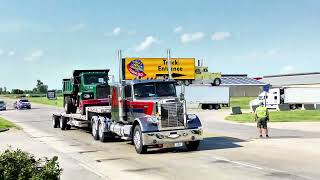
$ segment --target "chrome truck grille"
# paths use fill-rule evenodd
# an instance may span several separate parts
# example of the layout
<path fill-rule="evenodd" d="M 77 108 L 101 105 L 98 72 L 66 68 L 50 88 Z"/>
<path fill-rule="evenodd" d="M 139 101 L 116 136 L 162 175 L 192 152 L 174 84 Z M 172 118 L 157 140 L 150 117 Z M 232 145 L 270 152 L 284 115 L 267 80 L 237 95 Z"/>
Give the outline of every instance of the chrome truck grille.
<path fill-rule="evenodd" d="M 177 102 L 173 103 L 169 103 L 161 104 L 161 126 L 162 128 L 179 127 L 184 126 L 184 120 L 183 107 L 183 103 Z"/>
<path fill-rule="evenodd" d="M 108 96 L 110 93 L 110 88 L 107 84 L 106 86 L 99 86 L 97 87 L 97 91 L 96 93 L 97 99 L 103 99 L 108 98 Z"/>

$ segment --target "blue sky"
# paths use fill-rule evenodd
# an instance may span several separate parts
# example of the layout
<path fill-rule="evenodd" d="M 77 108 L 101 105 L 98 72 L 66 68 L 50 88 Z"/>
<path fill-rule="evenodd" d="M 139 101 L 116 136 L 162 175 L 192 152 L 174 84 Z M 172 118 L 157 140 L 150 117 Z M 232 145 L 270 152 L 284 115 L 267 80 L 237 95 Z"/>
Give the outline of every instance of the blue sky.
<path fill-rule="evenodd" d="M 92 1 L 26 0 L 0 0 L 0 87 L 5 86 L 9 89 L 15 88 L 32 89 L 37 79 L 41 79 L 50 89 L 61 88 L 61 78 L 70 77 L 72 70 L 82 68 L 110 68 L 113 74 L 118 74 L 117 50 L 122 48 L 124 56 L 157 57 L 166 56 L 166 49 L 170 48 L 174 57 L 193 57 L 203 60 L 212 72 L 233 73 L 246 73 L 252 76 L 258 76 L 283 73 L 288 73 L 318 71 L 320 64 L 320 33 L 320 1 L 304 0 L 270 0 L 266 1 L 250 0 L 222 0 L 218 1 L 210 0 L 193 1 L 173 0 L 152 1 L 144 0 L 128 1 L 130 0 L 114 1 L 100 0 Z"/>

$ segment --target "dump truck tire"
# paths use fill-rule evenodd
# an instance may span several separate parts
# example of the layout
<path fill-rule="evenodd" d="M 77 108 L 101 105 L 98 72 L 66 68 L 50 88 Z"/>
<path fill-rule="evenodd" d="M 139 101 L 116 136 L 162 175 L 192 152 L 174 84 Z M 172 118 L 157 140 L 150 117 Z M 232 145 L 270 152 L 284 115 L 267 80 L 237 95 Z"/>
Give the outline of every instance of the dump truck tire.
<path fill-rule="evenodd" d="M 67 96 L 64 98 L 64 105 L 65 103 L 64 108 L 66 114 L 69 114 L 74 112 L 74 108 L 71 97 Z"/>
<path fill-rule="evenodd" d="M 52 119 L 53 128 L 58 128 L 60 123 L 60 117 L 56 115 L 54 115 L 53 114 Z"/>

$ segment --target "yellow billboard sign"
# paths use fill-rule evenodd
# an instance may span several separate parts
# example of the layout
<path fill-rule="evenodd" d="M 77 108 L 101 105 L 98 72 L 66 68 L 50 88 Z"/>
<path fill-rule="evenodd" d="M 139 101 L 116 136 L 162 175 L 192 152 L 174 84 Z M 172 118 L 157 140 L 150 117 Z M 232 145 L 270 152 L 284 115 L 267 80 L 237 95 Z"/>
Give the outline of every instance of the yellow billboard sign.
<path fill-rule="evenodd" d="M 168 65 L 167 58 L 124 58 L 123 63 L 124 79 L 128 80 L 137 79 L 148 79 L 152 78 L 156 79 L 168 77 Z M 173 79 L 187 80 L 191 80 L 195 79 L 195 58 L 171 58 L 171 74 Z"/>

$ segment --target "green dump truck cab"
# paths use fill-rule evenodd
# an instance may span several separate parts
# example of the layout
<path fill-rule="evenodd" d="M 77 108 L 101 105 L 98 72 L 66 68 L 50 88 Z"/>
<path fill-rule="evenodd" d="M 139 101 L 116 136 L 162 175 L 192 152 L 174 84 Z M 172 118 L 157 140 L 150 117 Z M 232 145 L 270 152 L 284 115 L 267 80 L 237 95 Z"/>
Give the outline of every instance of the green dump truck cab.
<path fill-rule="evenodd" d="M 85 108 L 89 106 L 104 106 L 109 104 L 110 87 L 108 83 L 108 75 L 109 69 L 102 70 L 74 70 L 73 75 L 70 79 L 63 79 L 63 86 L 64 106 L 66 114 L 72 113 L 76 113 L 78 108 L 82 115 L 86 114 L 85 113 Z"/>

